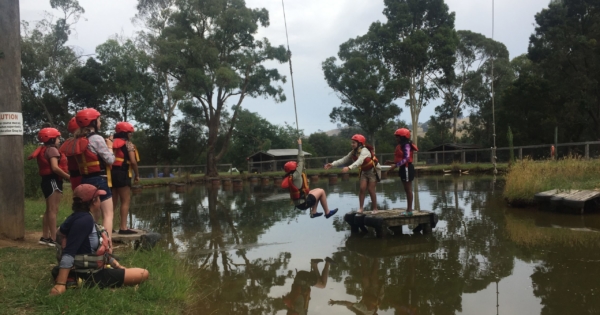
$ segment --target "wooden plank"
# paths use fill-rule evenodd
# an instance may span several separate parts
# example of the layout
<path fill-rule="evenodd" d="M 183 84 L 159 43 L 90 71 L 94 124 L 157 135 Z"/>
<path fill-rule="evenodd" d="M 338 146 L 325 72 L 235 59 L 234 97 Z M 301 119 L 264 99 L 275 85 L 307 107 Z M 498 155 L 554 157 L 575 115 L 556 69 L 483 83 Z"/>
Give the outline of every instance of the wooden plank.
<path fill-rule="evenodd" d="M 118 232 L 112 234 L 112 240 L 115 242 L 136 241 L 139 241 L 142 235 L 146 234 L 148 232 L 147 231 L 135 229 L 131 229 L 137 232 L 137 234 L 118 234 Z"/>
<path fill-rule="evenodd" d="M 565 200 L 574 201 L 586 201 L 600 196 L 600 191 L 592 191 L 584 190 L 586 191 L 581 191 L 564 198 Z"/>

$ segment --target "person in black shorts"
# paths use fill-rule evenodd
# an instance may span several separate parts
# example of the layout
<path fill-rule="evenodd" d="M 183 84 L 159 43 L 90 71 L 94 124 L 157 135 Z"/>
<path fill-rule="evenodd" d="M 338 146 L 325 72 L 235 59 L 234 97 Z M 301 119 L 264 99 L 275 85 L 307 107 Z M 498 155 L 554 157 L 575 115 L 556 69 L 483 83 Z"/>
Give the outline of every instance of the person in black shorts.
<path fill-rule="evenodd" d="M 56 218 L 59 208 L 59 204 L 62 197 L 63 183 L 63 178 L 69 180 L 67 161 L 66 156 L 60 153 L 58 149 L 61 134 L 56 128 L 43 128 L 38 133 L 38 140 L 44 144 L 37 148 L 27 159 L 36 159 L 38 165 L 39 173 L 42 178 L 41 185 L 41 189 L 46 200 L 46 209 L 42 221 L 42 235 L 38 243 L 42 245 L 55 246 L 56 234 Z"/>
<path fill-rule="evenodd" d="M 115 156 L 115 160 L 112 166 L 111 172 L 112 178 L 112 191 L 114 208 L 116 208 L 120 200 L 120 227 L 119 234 L 136 234 L 137 232 L 127 227 L 127 221 L 130 207 L 131 189 L 131 183 L 132 177 L 136 185 L 139 181 L 139 172 L 137 163 L 139 160 L 139 156 L 135 146 L 131 141 L 131 138 L 135 128 L 128 122 L 120 122 L 116 124 L 114 136 L 112 140 L 113 148 L 113 152 Z M 135 178 L 131 175 L 135 173 Z"/>
<path fill-rule="evenodd" d="M 66 292 L 68 280 L 78 282 L 68 277 L 76 277 L 82 279 L 86 286 L 97 286 L 101 288 L 111 288 L 125 286 L 133 286 L 148 280 L 149 273 L 146 269 L 138 268 L 124 268 L 110 253 L 110 243 L 108 239 L 108 235 L 102 226 L 96 224 L 94 218 L 91 213 L 98 213 L 101 205 L 100 196 L 106 195 L 106 191 L 101 190 L 90 184 L 81 184 L 73 192 L 73 198 L 72 213 L 59 228 L 59 237 L 60 241 L 57 257 L 59 259 L 57 268 L 55 267 L 53 274 L 56 283 L 51 290 L 49 295 L 58 295 Z"/>
<path fill-rule="evenodd" d="M 407 206 L 406 211 L 404 214 L 408 216 L 412 215 L 412 206 L 413 198 L 412 185 L 415 175 L 415 170 L 413 164 L 412 165 L 414 152 L 419 150 L 410 139 L 410 131 L 405 128 L 401 128 L 395 131 L 395 137 L 398 144 L 395 150 L 395 157 L 394 161 L 387 161 L 384 163 L 393 167 L 387 172 L 390 172 L 397 167 L 399 167 L 399 174 L 405 191 L 407 195 Z"/>
<path fill-rule="evenodd" d="M 305 163 L 304 158 L 304 154 L 302 150 L 302 143 L 301 139 L 298 139 L 298 162 L 292 161 L 288 161 L 284 166 L 284 170 L 286 174 L 283 179 L 281 185 L 282 189 L 287 189 L 290 193 L 290 197 L 294 203 L 296 208 L 302 210 L 311 209 L 310 214 L 310 218 L 315 218 L 324 214 L 321 212 L 317 212 L 317 208 L 320 203 L 325 212 L 325 217 L 328 218 L 334 215 L 338 210 L 337 208 L 329 211 L 326 194 L 324 190 L 320 188 L 310 189 L 308 185 L 308 181 L 304 172 L 304 167 Z"/>

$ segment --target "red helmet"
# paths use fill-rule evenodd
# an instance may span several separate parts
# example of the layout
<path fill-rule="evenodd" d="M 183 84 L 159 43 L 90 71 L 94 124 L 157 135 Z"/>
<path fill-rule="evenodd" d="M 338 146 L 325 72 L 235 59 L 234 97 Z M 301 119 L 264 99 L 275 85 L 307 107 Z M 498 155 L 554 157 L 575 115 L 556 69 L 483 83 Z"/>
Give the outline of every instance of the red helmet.
<path fill-rule="evenodd" d="M 72 134 L 78 129 L 79 129 L 79 125 L 78 125 L 75 117 L 73 117 L 69 122 L 67 126 L 68 132 Z"/>
<path fill-rule="evenodd" d="M 394 134 L 395 136 L 399 136 L 404 137 L 410 139 L 410 131 L 406 128 L 399 128 L 401 129 L 397 129 Z"/>
<path fill-rule="evenodd" d="M 297 162 L 293 161 L 288 161 L 290 162 L 285 163 L 284 167 L 284 171 L 287 173 L 289 173 L 296 170 L 297 166 Z"/>
<path fill-rule="evenodd" d="M 57 129 L 53 128 L 42 128 L 38 133 L 38 140 L 43 143 L 50 141 L 50 140 L 61 136 L 61 134 Z"/>
<path fill-rule="evenodd" d="M 359 134 L 356 134 L 352 136 L 351 139 L 352 140 L 356 141 L 362 144 L 363 145 L 365 144 L 366 140 L 364 136 Z"/>
<path fill-rule="evenodd" d="M 132 133 L 134 132 L 134 128 L 133 125 L 128 122 L 120 122 L 116 124 L 115 131 L 117 133 L 123 132 L 127 133 L 131 132 Z"/>
<path fill-rule="evenodd" d="M 92 108 L 87 108 L 82 110 L 81 110 L 77 113 L 75 117 L 77 123 L 79 127 L 85 127 L 89 126 L 91 122 L 97 119 L 102 115 L 96 110 Z"/>

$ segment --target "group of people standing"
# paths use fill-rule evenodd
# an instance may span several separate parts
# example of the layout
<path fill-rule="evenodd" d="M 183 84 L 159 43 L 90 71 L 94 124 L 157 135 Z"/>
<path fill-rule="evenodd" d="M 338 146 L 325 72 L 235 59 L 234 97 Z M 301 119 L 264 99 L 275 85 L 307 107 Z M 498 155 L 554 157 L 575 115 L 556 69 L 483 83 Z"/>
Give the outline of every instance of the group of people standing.
<path fill-rule="evenodd" d="M 367 189 L 371 198 L 371 209 L 373 214 L 378 213 L 375 187 L 381 176 L 381 165 L 376 156 L 374 148 L 366 142 L 364 135 L 356 134 L 350 138 L 352 150 L 343 158 L 324 165 L 325 170 L 344 165 L 342 172 L 347 172 L 354 169 L 358 169 L 360 186 L 359 195 L 359 206 L 358 213 L 363 213 L 365 196 Z M 307 177 L 304 172 L 304 154 L 302 150 L 301 139 L 298 139 L 298 162 L 290 161 L 284 165 L 285 176 L 280 187 L 290 190 L 290 197 L 297 208 L 303 210 L 311 208 L 310 214 L 311 218 L 320 216 L 324 213 L 317 212 L 317 208 L 320 202 L 324 210 L 327 219 L 336 213 L 338 209 L 329 210 L 325 192 L 320 188 L 309 190 Z M 403 215 L 412 216 L 412 203 L 413 199 L 412 184 L 415 174 L 415 170 L 412 163 L 414 152 L 419 150 L 412 142 L 410 132 L 407 128 L 401 128 L 396 130 L 394 134 L 397 144 L 393 161 L 386 160 L 383 164 L 392 166 L 388 172 L 392 172 L 395 168 L 399 168 L 398 172 L 407 196 L 407 208 Z"/>
<path fill-rule="evenodd" d="M 66 281 L 70 271 L 75 271 L 92 283 L 104 287 L 110 287 L 140 283 L 149 277 L 147 270 L 136 268 L 125 269 L 112 257 L 113 209 L 120 201 L 120 224 L 118 234 L 133 234 L 137 232 L 126 227 L 130 203 L 130 190 L 132 177 L 136 184 L 139 180 L 138 166 L 139 156 L 131 140 L 135 128 L 128 122 L 118 122 L 112 139 L 102 137 L 100 133 L 101 123 L 101 114 L 95 109 L 87 108 L 78 112 L 69 122 L 67 128 L 72 137 L 68 139 L 61 145 L 61 134 L 56 128 L 42 128 L 38 134 L 38 140 L 43 143 L 30 155 L 29 159 L 36 159 L 42 179 L 41 186 L 46 202 L 46 210 L 43 217 L 42 235 L 39 244 L 58 247 L 61 253 L 59 260 L 59 271 L 51 294 L 62 294 L 66 288 Z M 56 219 L 63 189 L 63 180 L 69 180 L 73 191 L 73 212 L 58 229 Z M 95 268 L 89 268 L 88 260 L 80 264 L 78 259 L 90 259 L 97 264 Z M 95 224 L 95 219 L 102 217 L 102 226 Z M 62 240 L 61 244 L 57 244 L 57 233 Z M 110 269 L 104 267 L 111 265 Z"/>

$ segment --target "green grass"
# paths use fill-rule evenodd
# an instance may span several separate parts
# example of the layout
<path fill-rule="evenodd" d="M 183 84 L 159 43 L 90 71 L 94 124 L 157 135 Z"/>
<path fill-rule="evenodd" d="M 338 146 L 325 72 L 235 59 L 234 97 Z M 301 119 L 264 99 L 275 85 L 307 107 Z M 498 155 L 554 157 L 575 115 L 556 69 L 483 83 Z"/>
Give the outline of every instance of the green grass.
<path fill-rule="evenodd" d="M 207 287 L 201 287 L 201 282 L 193 279 L 204 279 L 203 270 L 194 269 L 159 244 L 153 251 L 135 251 L 126 246 L 115 249 L 115 254 L 119 256 L 121 264 L 128 267 L 140 267 L 150 271 L 150 280 L 142 284 L 138 288 L 126 287 L 113 290 L 92 288 L 71 289 L 61 296 L 53 297 L 47 296 L 54 283 L 49 272 L 56 263 L 55 250 L 48 247 L 33 248 L 0 248 L 0 315 L 7 314 L 179 314 L 186 313 L 192 307 L 202 302 L 199 296 L 206 296 Z M 42 231 L 42 216 L 45 210 L 45 199 L 25 199 L 25 226 L 27 231 Z M 71 212 L 72 191 L 66 187 L 59 209 L 57 221 L 60 225 Z M 115 221 L 119 220 L 117 211 Z"/>
<path fill-rule="evenodd" d="M 540 161 L 524 160 L 518 162 L 510 168 L 506 178 L 505 188 L 503 194 L 509 203 L 518 204 L 533 204 L 534 200 L 534 195 L 539 192 L 555 189 L 595 189 L 600 188 L 600 160 L 584 160 L 576 158 L 568 158 L 557 161 Z"/>
<path fill-rule="evenodd" d="M 150 279 L 137 287 L 126 287 L 113 290 L 107 289 L 87 288 L 71 289 L 59 296 L 48 296 L 53 284 L 50 271 L 56 263 L 53 249 L 49 248 L 31 249 L 5 248 L 0 250 L 0 306 L 0 314 L 182 314 L 186 307 L 195 303 L 194 278 L 189 267 L 175 258 L 173 254 L 159 248 L 146 252 L 129 250 L 119 252 L 122 265 L 127 266 L 134 266 L 149 270 Z"/>
<path fill-rule="evenodd" d="M 468 163 L 466 164 L 454 163 L 450 165 L 437 165 L 427 166 L 427 172 L 443 172 L 443 170 L 451 170 L 455 172 L 461 171 L 465 171 L 467 170 L 477 172 L 488 172 L 493 171 L 494 168 L 492 163 Z M 508 167 L 508 163 L 497 163 L 497 167 L 498 171 L 502 172 L 506 171 Z"/>

